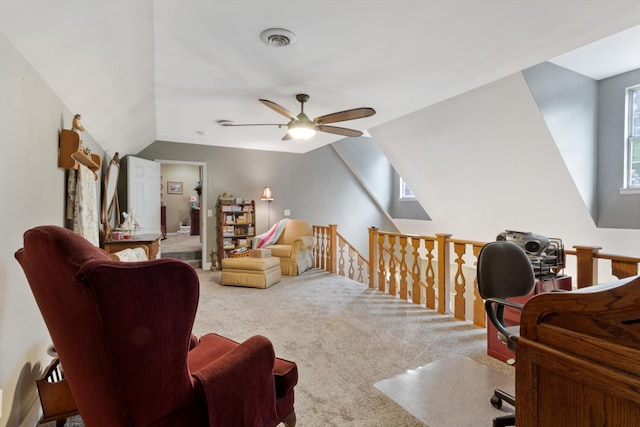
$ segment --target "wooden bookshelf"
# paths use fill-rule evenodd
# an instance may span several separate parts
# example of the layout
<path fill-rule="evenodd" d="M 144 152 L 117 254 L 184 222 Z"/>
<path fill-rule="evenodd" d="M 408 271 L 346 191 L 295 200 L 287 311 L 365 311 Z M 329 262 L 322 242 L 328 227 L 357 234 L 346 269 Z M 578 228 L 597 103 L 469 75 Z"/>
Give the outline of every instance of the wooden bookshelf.
<path fill-rule="evenodd" d="M 241 248 L 250 248 L 252 239 L 255 235 L 255 203 L 253 200 L 240 203 L 222 200 L 219 199 L 217 206 L 217 237 L 218 255 L 220 259 L 230 257 L 232 252 Z"/>

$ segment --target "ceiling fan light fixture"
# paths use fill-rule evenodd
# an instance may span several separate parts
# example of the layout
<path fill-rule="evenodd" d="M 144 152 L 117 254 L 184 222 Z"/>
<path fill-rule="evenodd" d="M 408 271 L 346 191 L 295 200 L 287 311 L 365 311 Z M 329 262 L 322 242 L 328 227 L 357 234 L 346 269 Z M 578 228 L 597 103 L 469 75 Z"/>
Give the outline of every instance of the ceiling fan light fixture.
<path fill-rule="evenodd" d="M 270 46 L 277 47 L 285 47 L 291 44 L 294 44 L 296 40 L 296 36 L 290 31 L 285 29 L 279 28 L 272 28 L 265 30 L 261 33 L 260 37 L 263 42 Z"/>
<path fill-rule="evenodd" d="M 315 123 L 308 118 L 304 112 L 302 112 L 297 116 L 296 120 L 291 120 L 288 125 L 288 133 L 292 138 L 297 139 L 307 140 L 314 136 L 316 132 L 315 127 Z"/>
<path fill-rule="evenodd" d="M 328 125 L 332 123 L 369 117 L 376 113 L 374 109 L 369 107 L 363 107 L 346 110 L 324 115 L 317 117 L 312 120 L 304 113 L 304 105 L 309 99 L 309 95 L 300 93 L 296 95 L 296 99 L 300 104 L 300 113 L 296 115 L 280 105 L 266 99 L 258 99 L 262 104 L 290 120 L 287 124 L 273 124 L 263 123 L 237 124 L 227 120 L 218 120 L 218 124 L 222 126 L 256 126 L 275 125 L 280 128 L 285 126 L 289 129 L 282 139 L 284 141 L 292 139 L 305 140 L 312 138 L 316 132 L 320 132 L 349 137 L 359 137 L 363 135 L 363 132 L 357 130 L 336 126 Z"/>
<path fill-rule="evenodd" d="M 297 139 L 307 140 L 314 136 L 316 132 L 315 129 L 309 127 L 303 126 L 297 126 L 291 125 L 288 132 L 292 138 Z"/>

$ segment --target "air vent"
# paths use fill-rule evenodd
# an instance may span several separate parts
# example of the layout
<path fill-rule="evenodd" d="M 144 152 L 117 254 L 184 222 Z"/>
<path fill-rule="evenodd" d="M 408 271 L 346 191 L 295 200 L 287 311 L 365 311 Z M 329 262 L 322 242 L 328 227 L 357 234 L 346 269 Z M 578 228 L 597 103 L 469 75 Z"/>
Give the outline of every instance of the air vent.
<path fill-rule="evenodd" d="M 285 47 L 296 42 L 296 37 L 293 33 L 285 29 L 279 28 L 272 28 L 263 31 L 260 37 L 267 45 L 275 47 Z"/>

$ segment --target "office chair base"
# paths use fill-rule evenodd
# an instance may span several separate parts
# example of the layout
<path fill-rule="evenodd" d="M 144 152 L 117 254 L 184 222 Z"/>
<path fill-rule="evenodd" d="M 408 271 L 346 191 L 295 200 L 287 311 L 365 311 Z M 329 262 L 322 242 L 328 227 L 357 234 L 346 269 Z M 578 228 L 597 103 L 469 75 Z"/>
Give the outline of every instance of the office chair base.
<path fill-rule="evenodd" d="M 498 427 L 515 426 L 515 415 L 513 414 L 509 414 L 511 415 L 507 415 L 494 418 L 493 423 L 493 427 Z"/>
<path fill-rule="evenodd" d="M 490 400 L 492 405 L 499 410 L 502 406 L 502 402 L 504 401 L 508 403 L 513 406 L 515 406 L 515 397 L 499 389 L 496 389 L 493 395 Z"/>

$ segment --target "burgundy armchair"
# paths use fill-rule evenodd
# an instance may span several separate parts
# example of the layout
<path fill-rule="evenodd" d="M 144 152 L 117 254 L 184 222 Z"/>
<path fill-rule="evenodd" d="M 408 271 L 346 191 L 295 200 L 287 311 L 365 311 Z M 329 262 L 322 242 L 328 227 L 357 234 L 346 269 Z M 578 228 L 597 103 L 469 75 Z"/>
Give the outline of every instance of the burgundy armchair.
<path fill-rule="evenodd" d="M 276 358 L 271 342 L 263 336 L 254 336 L 240 344 L 216 334 L 205 335 L 198 340 L 191 332 L 199 299 L 199 280 L 192 267 L 180 260 L 166 259 L 127 263 L 112 260 L 108 254 L 71 231 L 58 226 L 40 226 L 24 233 L 24 247 L 15 254 L 25 273 L 50 334 L 81 417 L 87 427 L 98 426 L 275 426 L 281 422 L 290 427 L 295 425 L 294 390 L 298 377 L 296 363 Z"/>

